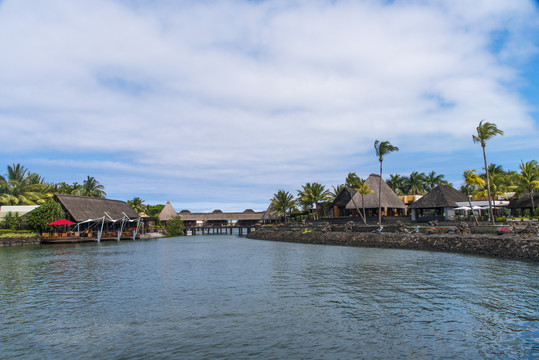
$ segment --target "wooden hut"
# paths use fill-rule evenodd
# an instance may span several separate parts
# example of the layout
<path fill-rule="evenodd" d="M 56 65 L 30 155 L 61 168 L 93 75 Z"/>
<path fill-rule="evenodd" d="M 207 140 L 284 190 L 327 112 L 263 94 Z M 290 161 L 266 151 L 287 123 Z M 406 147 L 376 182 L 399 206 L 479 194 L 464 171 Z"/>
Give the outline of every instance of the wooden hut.
<path fill-rule="evenodd" d="M 527 209 L 531 214 L 531 206 L 532 208 L 530 192 L 529 194 L 528 192 L 523 194 L 517 199 L 512 199 L 507 207 L 511 210 L 511 216 L 518 216 L 517 211 L 519 210 L 522 212 Z M 533 192 L 533 199 L 535 208 L 539 207 L 539 192 Z"/>
<path fill-rule="evenodd" d="M 346 210 L 355 210 L 357 208 L 362 209 L 364 204 L 367 216 L 373 216 L 377 215 L 379 206 L 379 194 L 381 191 L 381 197 L 380 202 L 383 216 L 400 216 L 404 215 L 406 207 L 404 203 L 386 183 L 382 180 L 380 185 L 380 176 L 376 174 L 370 174 L 365 182 L 373 192 L 363 196 L 363 198 L 357 191 L 346 205 Z"/>
<path fill-rule="evenodd" d="M 356 210 L 347 210 L 347 204 L 351 201 L 353 196 L 356 194 L 356 190 L 350 187 L 346 187 L 338 193 L 334 200 L 329 204 L 329 208 L 333 215 L 333 217 L 337 217 L 350 216 Z"/>
<path fill-rule="evenodd" d="M 412 221 L 421 221 L 446 220 L 452 219 L 455 215 L 455 209 L 459 206 L 456 202 L 468 202 L 467 196 L 448 185 L 439 185 L 409 206 L 410 211 L 411 210 Z"/>
<path fill-rule="evenodd" d="M 59 194 L 54 194 L 54 200 L 60 203 L 66 213 L 66 217 L 67 219 L 77 223 L 83 222 L 92 219 L 97 219 L 105 217 L 105 221 L 113 221 L 127 217 L 132 220 L 136 220 L 140 217 L 133 208 L 132 208 L 124 201 L 90 197 Z"/>
<path fill-rule="evenodd" d="M 173 207 L 170 202 L 168 200 L 166 204 L 161 211 L 158 216 L 158 219 L 163 222 L 170 220 L 178 215 Z"/>

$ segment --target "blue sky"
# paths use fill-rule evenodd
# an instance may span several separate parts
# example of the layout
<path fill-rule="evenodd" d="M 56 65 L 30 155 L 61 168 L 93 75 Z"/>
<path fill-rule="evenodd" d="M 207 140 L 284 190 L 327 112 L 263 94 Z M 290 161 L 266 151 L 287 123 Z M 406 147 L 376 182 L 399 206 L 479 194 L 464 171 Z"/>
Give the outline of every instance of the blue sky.
<path fill-rule="evenodd" d="M 319 0 L 231 1 L 26 0 L 0 1 L 0 122 L 2 133 L 0 168 L 18 162 L 52 182 L 81 182 L 89 174 L 101 182 L 110 198 L 125 200 L 138 196 L 151 205 L 171 201 L 175 208 L 195 211 L 265 209 L 271 196 L 280 188 L 294 192 L 305 182 L 319 182 L 328 186 L 340 184 L 351 170 L 364 177 L 379 170 L 373 147 L 374 140 L 388 140 L 401 149 L 384 160 L 384 174 L 437 171 L 459 187 L 464 169 L 482 169 L 481 148 L 471 140 L 477 124 L 483 119 L 496 123 L 506 134 L 491 140 L 487 146 L 488 161 L 516 170 L 521 160 L 539 159 L 539 6 L 536 0 L 486 0 L 470 3 L 464 0 L 406 1 L 331 1 Z"/>

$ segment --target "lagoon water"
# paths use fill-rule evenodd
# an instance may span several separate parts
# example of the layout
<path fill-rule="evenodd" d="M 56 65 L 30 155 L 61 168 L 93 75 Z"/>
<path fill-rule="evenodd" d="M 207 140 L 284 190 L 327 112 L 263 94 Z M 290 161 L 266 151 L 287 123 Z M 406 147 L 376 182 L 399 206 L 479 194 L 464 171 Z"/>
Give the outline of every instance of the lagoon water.
<path fill-rule="evenodd" d="M 370 359 L 406 358 L 423 359 L 539 358 L 539 266 L 535 263 L 435 252 L 326 246 L 259 241 L 228 235 L 214 235 L 116 243 L 0 248 L 0 358 L 47 359 Z"/>

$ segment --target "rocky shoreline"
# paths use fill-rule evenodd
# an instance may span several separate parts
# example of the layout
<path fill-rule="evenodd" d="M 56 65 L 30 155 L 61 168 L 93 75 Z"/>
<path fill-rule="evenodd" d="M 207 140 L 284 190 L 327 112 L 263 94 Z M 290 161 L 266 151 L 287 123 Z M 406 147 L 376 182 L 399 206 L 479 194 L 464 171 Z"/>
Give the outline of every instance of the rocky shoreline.
<path fill-rule="evenodd" d="M 253 239 L 314 244 L 405 249 L 436 251 L 470 254 L 521 260 L 539 261 L 539 237 L 536 233 L 532 234 L 509 234 L 487 233 L 475 234 L 470 232 L 462 233 L 449 232 L 436 234 L 403 232 L 386 232 L 374 233 L 369 231 L 335 230 L 328 228 L 314 229 L 299 226 L 295 227 L 262 227 L 249 233 L 246 237 Z"/>

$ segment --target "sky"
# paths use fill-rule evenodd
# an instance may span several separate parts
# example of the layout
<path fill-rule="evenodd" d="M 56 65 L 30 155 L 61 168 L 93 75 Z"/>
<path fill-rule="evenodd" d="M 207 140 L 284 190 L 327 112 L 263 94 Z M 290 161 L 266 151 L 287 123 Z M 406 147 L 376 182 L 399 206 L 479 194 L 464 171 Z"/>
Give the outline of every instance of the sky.
<path fill-rule="evenodd" d="M 388 141 L 400 149 L 384 158 L 384 179 L 391 174 L 409 175 L 412 171 L 441 173 L 458 188 L 465 169 L 483 170 L 482 150 L 471 139 L 480 120 L 492 121 L 506 134 L 487 141 L 487 160 L 516 171 L 521 161 L 539 160 L 539 2 L 535 0 L 478 0 L 471 3 L 467 0 L 361 0 L 274 0 L 270 1 L 224 0 L 0 0 L 0 173 L 5 173 L 8 165 L 20 163 L 49 182 L 81 182 L 90 174 L 104 186 L 108 198 L 126 200 L 139 196 L 148 204 L 163 204 L 170 201 L 176 210 L 214 211 L 266 210 L 273 195 L 281 188 L 295 194 L 307 182 L 320 182 L 329 188 L 342 183 L 350 171 L 364 178 L 380 169 L 373 145 L 375 140 Z"/>

